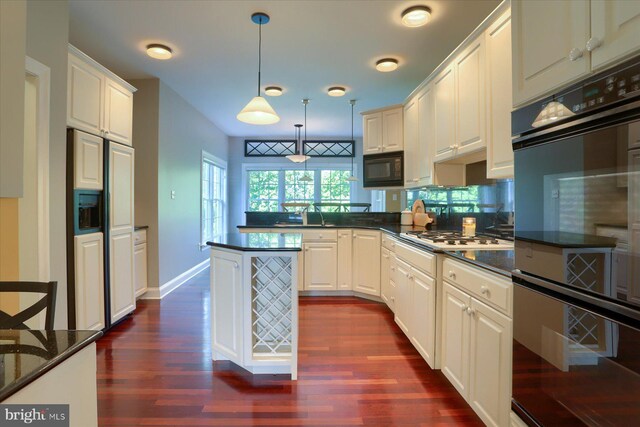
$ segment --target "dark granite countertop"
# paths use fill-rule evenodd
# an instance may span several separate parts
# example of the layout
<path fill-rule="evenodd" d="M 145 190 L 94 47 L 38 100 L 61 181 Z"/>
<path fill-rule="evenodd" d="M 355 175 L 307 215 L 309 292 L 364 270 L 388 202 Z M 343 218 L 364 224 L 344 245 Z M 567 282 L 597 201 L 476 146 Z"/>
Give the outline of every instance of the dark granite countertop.
<path fill-rule="evenodd" d="M 287 229 L 324 229 L 328 230 L 335 229 L 367 229 L 384 231 L 391 234 L 398 234 L 409 231 L 424 231 L 426 227 L 418 226 L 408 226 L 397 224 L 366 224 L 344 225 L 337 225 L 323 226 L 319 224 L 311 224 L 307 225 L 297 224 L 289 224 L 285 225 L 238 225 L 237 229 L 260 229 L 262 228 L 276 230 L 281 230 L 285 233 Z"/>
<path fill-rule="evenodd" d="M 450 256 L 502 275 L 511 278 L 511 272 L 514 268 L 514 250 L 465 250 L 463 251 L 445 251 L 444 253 Z"/>
<path fill-rule="evenodd" d="M 134 226 L 134 231 L 137 231 L 143 229 L 147 229 L 150 227 L 147 225 L 138 225 Z"/>
<path fill-rule="evenodd" d="M 43 375 L 87 346 L 102 336 L 102 332 L 96 331 L 77 331 L 67 330 L 49 331 L 27 330 L 0 330 L 0 402 L 4 400 Z"/>
<path fill-rule="evenodd" d="M 515 240 L 525 241 L 535 243 L 563 248 L 614 248 L 616 245 L 616 239 L 614 238 L 583 234 L 563 232 L 539 231 L 527 231 L 523 232 L 517 232 L 515 236 Z"/>
<path fill-rule="evenodd" d="M 302 234 L 298 233 L 284 233 L 284 229 L 282 233 L 244 233 L 236 232 L 224 234 L 219 240 L 206 242 L 208 246 L 219 247 L 242 251 L 300 251 L 302 244 Z"/>

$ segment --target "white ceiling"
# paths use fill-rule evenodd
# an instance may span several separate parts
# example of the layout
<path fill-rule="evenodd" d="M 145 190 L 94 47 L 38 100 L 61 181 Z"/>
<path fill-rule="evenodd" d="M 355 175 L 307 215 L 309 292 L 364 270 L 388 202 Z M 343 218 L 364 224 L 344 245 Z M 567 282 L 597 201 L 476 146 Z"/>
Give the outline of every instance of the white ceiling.
<path fill-rule="evenodd" d="M 228 135 L 260 137 L 294 136 L 294 123 L 302 123 L 304 115 L 301 99 L 309 98 L 307 125 L 308 138 L 350 136 L 351 126 L 349 99 L 356 99 L 355 135 L 362 135 L 359 112 L 402 102 L 417 85 L 499 4 L 499 0 L 429 0 L 395 1 L 372 0 L 244 1 L 198 1 L 140 0 L 100 1 L 72 0 L 70 4 L 70 42 L 125 79 L 157 77 L 186 99 Z M 265 126 L 246 125 L 234 117 L 257 92 L 257 60 L 258 26 L 251 22 L 250 15 L 258 11 L 269 13 L 271 20 L 263 29 L 262 87 L 280 84 L 286 91 L 281 97 L 266 97 L 282 119 L 278 124 Z M 417 4 L 425 4 L 433 9 L 432 21 L 424 27 L 406 28 L 400 22 L 400 14 L 405 8 Z M 157 61 L 145 56 L 145 46 L 154 41 L 172 46 L 175 54 L 171 61 Z M 393 73 L 376 72 L 374 62 L 387 55 L 400 59 L 400 67 Z M 349 90 L 343 98 L 332 98 L 325 94 L 331 85 L 345 85 Z"/>

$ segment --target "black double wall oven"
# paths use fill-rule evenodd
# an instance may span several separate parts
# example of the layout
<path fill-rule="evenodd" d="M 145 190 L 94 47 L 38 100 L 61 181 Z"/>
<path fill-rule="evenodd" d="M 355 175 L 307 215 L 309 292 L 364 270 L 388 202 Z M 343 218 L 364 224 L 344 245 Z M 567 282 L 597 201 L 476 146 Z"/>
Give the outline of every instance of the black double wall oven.
<path fill-rule="evenodd" d="M 640 57 L 573 86 L 559 94 L 513 112 L 512 125 L 514 140 L 516 210 L 514 292 L 512 409 L 530 426 L 627 426 L 640 424 Z M 616 229 L 615 238 L 601 231 Z"/>

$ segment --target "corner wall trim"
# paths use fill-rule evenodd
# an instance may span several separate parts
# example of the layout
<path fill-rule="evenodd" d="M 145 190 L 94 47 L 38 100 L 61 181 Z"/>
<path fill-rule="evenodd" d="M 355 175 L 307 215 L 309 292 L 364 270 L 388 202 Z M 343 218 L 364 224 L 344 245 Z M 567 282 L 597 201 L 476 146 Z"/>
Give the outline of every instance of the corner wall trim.
<path fill-rule="evenodd" d="M 179 287 L 199 273 L 205 270 L 210 264 L 210 258 L 207 259 L 167 282 L 158 288 L 148 288 L 145 294 L 140 297 L 140 299 L 161 299 Z"/>

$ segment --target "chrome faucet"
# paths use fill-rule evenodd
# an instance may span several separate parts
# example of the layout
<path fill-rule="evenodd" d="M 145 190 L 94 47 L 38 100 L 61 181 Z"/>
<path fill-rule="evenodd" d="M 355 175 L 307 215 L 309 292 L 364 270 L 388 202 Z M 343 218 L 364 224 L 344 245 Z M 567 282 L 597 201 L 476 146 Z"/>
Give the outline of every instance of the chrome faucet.
<path fill-rule="evenodd" d="M 321 209 L 319 209 L 318 212 L 320 214 L 321 218 L 321 226 L 325 226 L 325 221 L 323 215 L 321 211 Z"/>
<path fill-rule="evenodd" d="M 306 226 L 308 223 L 307 212 L 308 211 L 304 210 L 300 213 L 302 220 L 302 224 Z"/>

